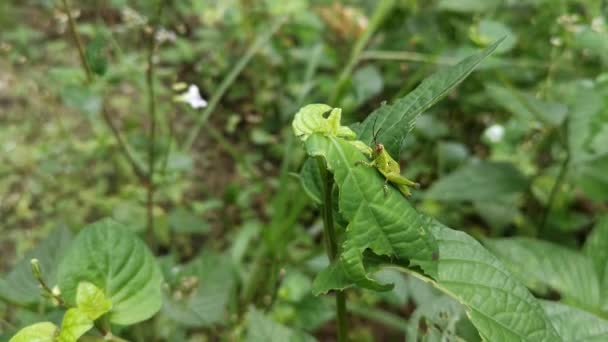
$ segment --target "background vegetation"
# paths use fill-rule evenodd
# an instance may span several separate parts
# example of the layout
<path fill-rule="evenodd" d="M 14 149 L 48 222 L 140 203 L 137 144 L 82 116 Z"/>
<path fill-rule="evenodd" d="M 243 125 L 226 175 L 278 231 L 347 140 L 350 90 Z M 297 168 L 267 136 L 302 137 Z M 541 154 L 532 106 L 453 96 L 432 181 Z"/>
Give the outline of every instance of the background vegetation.
<path fill-rule="evenodd" d="M 126 328 L 114 327 L 114 333 L 131 341 L 283 340 L 336 340 L 335 305 L 330 297 L 311 294 L 313 277 L 327 264 L 319 206 L 313 194 L 302 186 L 299 171 L 307 155 L 290 127 L 294 114 L 306 103 L 323 103 L 342 108 L 342 124 L 358 123 L 382 103 L 405 96 L 430 74 L 478 51 L 506 35 L 506 39 L 459 88 L 421 116 L 398 152 L 403 174 L 422 185 L 407 200 L 419 211 L 479 239 L 536 297 L 565 303 L 580 310 L 568 320 L 590 323 L 599 339 L 608 338 L 608 254 L 608 145 L 608 29 L 603 1 L 548 0 L 320 1 L 310 0 L 134 1 L 118 0 L 72 1 L 70 13 L 81 38 L 81 57 L 63 1 L 45 0 L 8 1 L 0 2 L 0 269 L 0 340 L 8 340 L 19 328 L 40 321 L 61 322 L 62 311 L 40 295 L 28 261 L 36 255 L 51 286 L 55 285 L 57 264 L 75 235 L 88 224 L 108 216 L 143 238 L 155 255 L 164 277 L 162 310 L 151 319 Z M 446 337 L 474 341 L 480 338 L 459 304 L 414 277 L 384 269 L 376 276 L 396 285 L 389 293 L 357 289 L 347 290 L 349 337 L 354 340 L 438 340 Z M 175 84 L 197 85 L 208 106 L 198 109 L 175 99 L 184 91 Z"/>

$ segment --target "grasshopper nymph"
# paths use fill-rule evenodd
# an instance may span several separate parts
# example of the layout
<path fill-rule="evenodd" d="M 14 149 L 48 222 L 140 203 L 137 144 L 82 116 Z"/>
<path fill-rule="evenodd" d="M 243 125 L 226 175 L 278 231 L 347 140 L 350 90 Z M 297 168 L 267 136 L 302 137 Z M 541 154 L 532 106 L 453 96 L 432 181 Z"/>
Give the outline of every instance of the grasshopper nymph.
<path fill-rule="evenodd" d="M 377 135 L 380 130 L 374 133 L 374 146 L 372 150 L 372 161 L 368 162 L 363 160 L 357 161 L 355 165 L 365 165 L 369 167 L 375 167 L 385 178 L 385 183 L 383 187 L 384 192 L 386 196 L 388 191 L 388 187 L 387 183 L 390 182 L 397 186 L 401 193 L 406 196 L 410 196 L 411 194 L 409 187 L 419 188 L 419 184 L 404 177 L 399 173 L 401 172 L 399 163 L 394 160 L 384 148 L 383 144 L 377 142 Z M 375 131 L 375 121 L 373 130 Z"/>

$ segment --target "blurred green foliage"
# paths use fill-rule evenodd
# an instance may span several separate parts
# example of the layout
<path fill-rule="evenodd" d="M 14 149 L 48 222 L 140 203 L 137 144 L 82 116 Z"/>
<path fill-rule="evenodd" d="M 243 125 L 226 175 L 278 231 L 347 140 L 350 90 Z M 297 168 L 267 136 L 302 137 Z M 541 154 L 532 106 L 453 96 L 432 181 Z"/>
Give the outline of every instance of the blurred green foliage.
<path fill-rule="evenodd" d="M 588 338 L 562 327 L 569 324 L 608 335 L 607 272 L 603 270 L 608 192 L 608 46 L 607 5 L 601 1 L 565 0 L 391 0 L 386 14 L 370 25 L 377 1 L 263 0 L 165 1 L 155 37 L 149 37 L 159 1 L 129 0 L 72 1 L 72 9 L 95 80 L 87 84 L 61 1 L 49 0 L 0 1 L 0 272 L 0 340 L 7 340 L 21 327 L 43 320 L 61 324 L 62 311 L 41 296 L 29 271 L 29 258 L 39 258 L 49 285 L 57 285 L 57 265 L 72 236 L 91 222 L 109 216 L 143 238 L 147 235 L 148 184 L 139 179 L 132 165 L 146 170 L 150 146 L 155 156 L 152 246 L 164 276 L 163 309 L 152 319 L 127 328 L 113 327 L 116 334 L 135 341 L 277 340 L 334 340 L 334 301 L 311 295 L 313 276 L 328 264 L 323 249 L 318 199 L 309 197 L 321 184 L 300 185 L 298 173 L 306 155 L 290 131 L 294 113 L 306 103 L 323 103 L 342 108 L 342 121 L 347 124 L 361 121 L 373 110 L 412 91 L 425 77 L 472 54 L 507 35 L 500 47 L 457 89 L 422 115 L 397 152 L 404 175 L 423 185 L 409 200 L 418 210 L 479 239 L 539 298 L 560 300 L 569 306 L 548 301 L 543 307 L 558 322 L 563 338 Z M 353 341 L 413 339 L 434 342 L 450 335 L 470 342 L 480 339 L 461 305 L 413 277 L 385 270 L 376 277 L 396 286 L 388 293 L 358 289 L 347 292 Z M 154 38 L 156 138 L 151 140 L 146 76 L 149 41 Z M 203 98 L 210 102 L 204 110 L 173 101 L 177 82 L 197 85 Z M 217 92 L 258 38 L 268 34 L 220 97 Z M 191 148 L 186 147 L 189 136 L 215 95 L 218 99 Z M 106 121 L 106 110 L 135 161 L 130 162 Z M 340 78 L 350 61 L 354 63 L 341 84 Z M 361 52 L 354 49 L 369 34 Z M 344 221 L 337 212 L 336 222 L 340 229 Z"/>

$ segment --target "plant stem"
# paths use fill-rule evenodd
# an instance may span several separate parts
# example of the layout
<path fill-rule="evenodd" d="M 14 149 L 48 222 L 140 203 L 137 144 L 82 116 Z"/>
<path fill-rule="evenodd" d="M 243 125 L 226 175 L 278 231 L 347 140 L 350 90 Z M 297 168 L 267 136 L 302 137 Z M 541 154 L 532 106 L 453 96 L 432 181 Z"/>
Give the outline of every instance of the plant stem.
<path fill-rule="evenodd" d="M 110 114 L 105 104 L 105 101 L 102 101 L 102 107 L 101 111 L 103 119 L 118 143 L 119 149 L 124 155 L 131 166 L 134 172 L 140 181 L 145 181 L 147 177 L 139 164 L 127 142 L 122 137 L 117 127 L 113 122 Z M 91 84 L 94 80 L 92 71 L 91 70 L 86 59 L 84 46 L 78 32 L 76 24 L 72 16 L 70 7 L 67 0 L 62 0 L 65 12 L 68 17 L 68 23 L 70 28 L 70 32 L 77 46 L 80 62 L 86 76 L 87 83 Z"/>
<path fill-rule="evenodd" d="M 78 33 L 76 24 L 72 16 L 69 4 L 68 4 L 67 0 L 62 0 L 62 2 L 68 18 L 68 22 L 70 29 L 70 31 L 77 46 L 79 54 L 80 61 L 82 66 L 85 71 L 86 76 L 88 81 L 91 82 L 93 81 L 93 75 L 85 56 L 85 51 L 84 46 L 80 37 L 79 33 Z"/>
<path fill-rule="evenodd" d="M 156 105 L 154 81 L 155 71 L 154 54 L 156 47 L 156 27 L 162 13 L 162 8 L 165 0 L 159 0 L 159 2 L 155 19 L 151 24 L 151 29 L 149 42 L 147 59 L 148 67 L 146 71 L 146 81 L 148 93 L 149 138 L 148 151 L 147 190 L 147 238 L 149 245 L 153 247 L 155 245 L 154 232 L 154 203 L 155 183 L 154 179 L 156 136 Z"/>
<path fill-rule="evenodd" d="M 316 157 L 316 161 L 321 175 L 324 197 L 322 209 L 322 214 L 324 229 L 324 240 L 327 252 L 330 262 L 334 262 L 338 256 L 338 245 L 334 227 L 332 201 L 333 178 L 328 172 L 326 168 L 325 161 L 320 157 Z M 347 325 L 346 302 L 345 293 L 342 291 L 336 291 L 336 312 L 338 327 L 338 342 L 347 341 Z"/>
<path fill-rule="evenodd" d="M 563 145 L 566 151 L 566 156 L 562 163 L 556 180 L 551 190 L 547 204 L 543 213 L 540 228 L 540 232 L 544 232 L 550 214 L 555 200 L 560 189 L 565 179 L 569 165 L 570 159 L 571 157 L 570 152 L 570 148 L 568 145 L 568 119 L 566 118 L 563 123 L 563 129 L 565 134 L 565 138 L 563 142 Z"/>
<path fill-rule="evenodd" d="M 217 106 L 224 94 L 236 79 L 251 59 L 278 30 L 282 26 L 286 19 L 286 16 L 282 16 L 274 21 L 270 29 L 265 32 L 267 33 L 258 36 L 232 69 L 229 74 L 225 77 L 217 90 L 213 93 L 208 106 L 196 122 L 188 135 L 187 139 L 184 144 L 184 151 L 187 151 L 191 148 L 199 134 L 201 129 Z"/>

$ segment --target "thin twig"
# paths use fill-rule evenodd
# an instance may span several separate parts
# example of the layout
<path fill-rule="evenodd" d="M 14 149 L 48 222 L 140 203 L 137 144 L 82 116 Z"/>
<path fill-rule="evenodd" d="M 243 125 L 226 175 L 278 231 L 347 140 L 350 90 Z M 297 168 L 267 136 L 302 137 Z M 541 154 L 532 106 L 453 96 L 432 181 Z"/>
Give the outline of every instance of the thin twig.
<path fill-rule="evenodd" d="M 102 107 L 101 112 L 104 120 L 110 129 L 119 146 L 120 151 L 124 154 L 136 175 L 139 179 L 143 181 L 147 179 L 145 173 L 141 168 L 134 155 L 126 142 L 122 137 L 117 126 L 113 122 L 110 114 L 105 104 L 105 101 L 102 101 Z M 86 59 L 85 53 L 85 49 L 77 29 L 77 26 L 71 14 L 71 10 L 69 5 L 68 0 L 62 0 L 63 6 L 68 18 L 68 22 L 71 34 L 77 46 L 81 65 L 86 75 L 87 83 L 91 84 L 94 79 L 93 74 Z"/>
<path fill-rule="evenodd" d="M 154 246 L 154 201 L 155 186 L 154 175 L 155 165 L 156 125 L 156 105 L 154 81 L 155 71 L 154 55 L 156 47 L 156 38 L 157 24 L 161 17 L 164 0 L 159 0 L 157 11 L 154 21 L 151 24 L 150 36 L 148 48 L 146 79 L 148 94 L 149 133 L 148 150 L 147 191 L 147 238 L 150 246 Z"/>
<path fill-rule="evenodd" d="M 568 118 L 565 118 L 562 126 L 565 136 L 564 140 L 562 144 L 566 152 L 566 156 L 562 163 L 560 167 L 559 173 L 555 182 L 551 190 L 542 218 L 540 228 L 541 233 L 545 230 L 548 219 L 551 212 L 553 208 L 554 203 L 558 193 L 565 179 L 566 174 L 569 167 L 569 163 L 571 158 L 570 149 L 568 141 Z"/>

